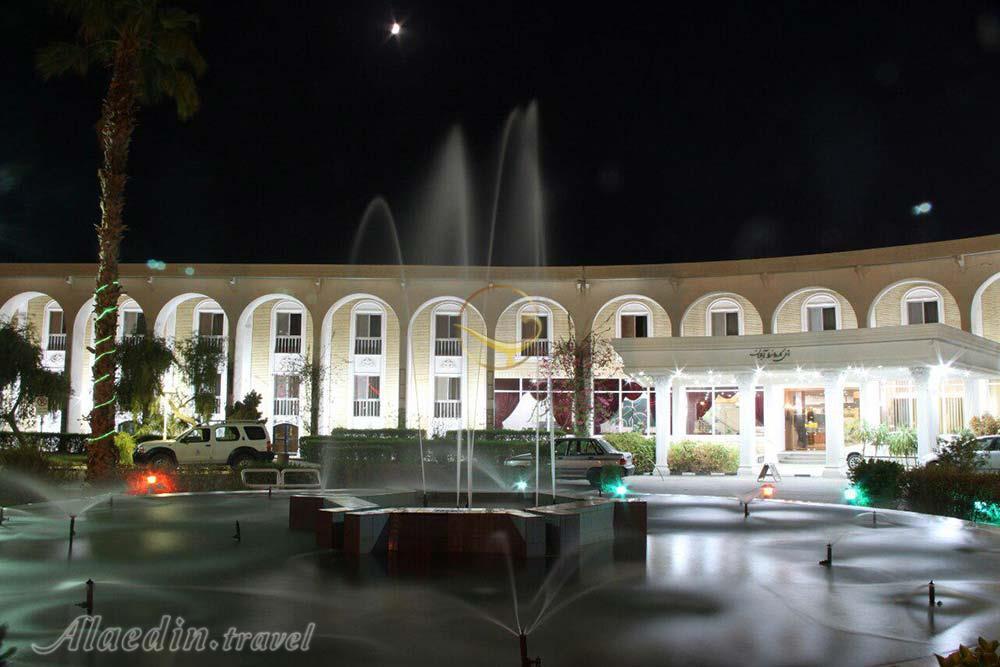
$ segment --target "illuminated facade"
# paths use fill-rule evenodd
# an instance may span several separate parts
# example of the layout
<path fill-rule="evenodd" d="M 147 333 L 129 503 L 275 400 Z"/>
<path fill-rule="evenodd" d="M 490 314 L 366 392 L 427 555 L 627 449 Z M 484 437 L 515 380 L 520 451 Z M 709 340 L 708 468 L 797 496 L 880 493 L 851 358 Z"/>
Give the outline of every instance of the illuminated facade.
<path fill-rule="evenodd" d="M 799 257 L 663 265 L 521 268 L 306 265 L 122 265 L 119 336 L 156 335 L 172 341 L 205 336 L 228 351 L 218 376 L 218 412 L 253 389 L 263 396 L 261 407 L 276 440 L 294 443 L 308 429 L 310 396 L 300 376 L 304 363 L 316 362 L 323 371 L 317 400 L 321 433 L 336 427 L 383 428 L 530 427 L 547 415 L 547 356 L 555 342 L 590 331 L 614 343 L 624 361 L 623 371 L 594 373 L 595 432 L 634 430 L 657 433 L 658 454 L 664 463 L 669 439 L 691 438 L 738 442 L 744 469 L 766 458 L 813 460 L 838 468 L 850 443 L 851 426 L 861 420 L 917 428 L 921 451 L 927 451 L 937 434 L 956 431 L 974 414 L 1000 411 L 1000 235 L 944 242 Z M 84 264 L 0 264 L 0 316 L 24 318 L 37 334 L 47 366 L 65 370 L 74 394 L 63 410 L 38 422 L 43 430 L 83 431 L 90 407 L 93 266 Z M 167 377 L 168 397 L 182 404 L 185 391 L 180 377 Z M 551 386 L 556 395 L 569 390 L 565 378 L 554 377 Z M 568 416 L 556 400 L 555 418 L 566 423 Z"/>

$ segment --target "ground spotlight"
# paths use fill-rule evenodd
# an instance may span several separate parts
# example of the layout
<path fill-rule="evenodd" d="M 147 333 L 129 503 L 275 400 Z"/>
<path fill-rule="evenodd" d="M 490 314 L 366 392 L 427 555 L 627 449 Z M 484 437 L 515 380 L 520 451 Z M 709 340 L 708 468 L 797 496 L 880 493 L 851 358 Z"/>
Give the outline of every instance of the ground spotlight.
<path fill-rule="evenodd" d="M 616 496 L 623 497 L 626 495 L 628 491 L 627 487 L 623 484 L 620 484 L 615 487 L 614 492 Z"/>
<path fill-rule="evenodd" d="M 514 488 L 518 491 L 522 492 L 526 490 L 528 485 L 526 481 L 522 480 L 518 480 L 514 485 Z"/>
<path fill-rule="evenodd" d="M 773 485 L 768 483 L 769 484 L 764 484 L 761 488 L 761 497 L 768 499 L 774 497 L 776 490 Z"/>

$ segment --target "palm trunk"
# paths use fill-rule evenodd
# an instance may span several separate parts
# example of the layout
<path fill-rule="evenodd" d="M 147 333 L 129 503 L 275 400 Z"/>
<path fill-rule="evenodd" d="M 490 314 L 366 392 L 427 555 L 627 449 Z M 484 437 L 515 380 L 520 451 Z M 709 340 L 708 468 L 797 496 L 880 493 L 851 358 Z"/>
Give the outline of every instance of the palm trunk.
<path fill-rule="evenodd" d="M 99 173 L 101 221 L 96 228 L 98 240 L 99 260 L 95 294 L 93 392 L 94 409 L 90 413 L 91 438 L 88 447 L 88 479 L 105 479 L 115 472 L 118 459 L 113 440 L 116 410 L 115 399 L 116 373 L 115 354 L 118 317 L 117 307 L 121 289 L 118 283 L 118 261 L 120 244 L 125 228 L 123 216 L 126 169 L 131 138 L 135 125 L 137 66 L 137 41 L 125 31 L 117 45 L 109 88 L 102 104 L 102 112 L 98 127 L 98 137 L 103 157 Z"/>

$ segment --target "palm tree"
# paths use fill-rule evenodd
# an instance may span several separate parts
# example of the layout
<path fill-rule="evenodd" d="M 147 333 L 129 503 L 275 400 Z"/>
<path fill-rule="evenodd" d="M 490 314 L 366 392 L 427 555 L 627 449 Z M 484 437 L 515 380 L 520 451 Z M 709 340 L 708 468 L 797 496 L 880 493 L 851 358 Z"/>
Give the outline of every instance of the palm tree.
<path fill-rule="evenodd" d="M 200 21 L 197 16 L 177 8 L 162 6 L 158 0 L 53 0 L 54 7 L 77 26 L 74 40 L 49 44 L 38 52 L 36 66 L 43 79 L 68 73 L 84 75 L 93 67 L 102 69 L 109 78 L 96 129 L 103 158 L 98 173 L 100 190 L 100 220 L 96 226 L 99 252 L 95 294 L 93 390 L 94 408 L 90 414 L 91 437 L 88 448 L 88 479 L 102 478 L 112 474 L 118 462 L 113 440 L 115 424 L 115 348 L 118 317 L 117 306 L 121 290 L 118 280 L 119 248 L 124 231 L 123 212 L 129 150 L 138 107 L 170 97 L 176 103 L 177 115 L 183 120 L 193 115 L 200 105 L 194 78 L 202 74 L 206 65 L 193 40 Z"/>

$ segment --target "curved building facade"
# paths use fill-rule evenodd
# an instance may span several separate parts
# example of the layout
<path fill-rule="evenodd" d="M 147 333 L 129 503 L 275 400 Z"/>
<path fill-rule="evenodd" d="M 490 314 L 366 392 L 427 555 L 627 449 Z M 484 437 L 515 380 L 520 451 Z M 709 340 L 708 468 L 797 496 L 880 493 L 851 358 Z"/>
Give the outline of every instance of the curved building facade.
<path fill-rule="evenodd" d="M 854 424 L 862 420 L 916 428 L 921 452 L 929 451 L 938 434 L 956 431 L 975 414 L 1000 412 L 1000 234 L 952 241 L 838 253 L 764 259 L 655 265 L 554 267 L 474 267 L 234 264 L 122 265 L 119 336 L 158 335 L 173 343 L 195 336 L 208 337 L 228 351 L 218 377 L 218 410 L 255 389 L 276 440 L 291 443 L 309 428 L 308 403 L 318 403 L 319 429 L 420 427 L 430 431 L 467 427 L 528 428 L 546 415 L 551 350 L 558 341 L 590 333 L 613 342 L 621 364 L 596 371 L 592 391 L 602 410 L 591 427 L 597 432 L 640 430 L 656 434 L 659 464 L 664 465 L 670 439 L 711 439 L 738 443 L 745 472 L 762 460 L 799 454 L 839 468 Z M 69 374 L 73 393 L 67 406 L 37 424 L 44 430 L 84 431 L 89 410 L 94 266 L 87 264 L 0 264 L 0 316 L 28 321 L 40 341 L 46 365 Z M 318 397 L 303 386 L 301 368 L 314 363 L 322 370 Z M 181 377 L 167 377 L 168 394 L 181 400 L 185 390 Z M 555 373 L 552 392 L 566 392 L 567 383 Z M 555 418 L 567 421 L 555 400 Z"/>

